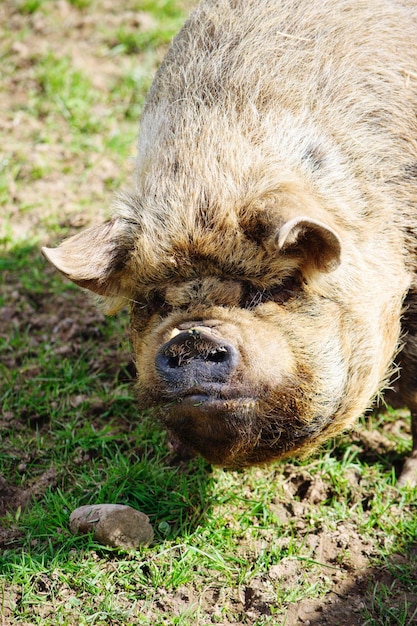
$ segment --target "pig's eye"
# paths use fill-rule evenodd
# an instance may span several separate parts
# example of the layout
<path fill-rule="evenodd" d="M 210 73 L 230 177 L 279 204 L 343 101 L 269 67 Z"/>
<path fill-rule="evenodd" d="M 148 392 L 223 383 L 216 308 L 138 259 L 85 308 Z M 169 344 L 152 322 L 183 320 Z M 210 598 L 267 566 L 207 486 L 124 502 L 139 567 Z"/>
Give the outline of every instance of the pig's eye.
<path fill-rule="evenodd" d="M 158 291 L 154 291 L 149 295 L 147 302 L 147 309 L 149 314 L 152 315 L 156 313 L 165 314 L 169 313 L 173 308 L 167 303 L 162 294 Z"/>
<path fill-rule="evenodd" d="M 246 285 L 243 290 L 242 307 L 248 309 L 252 309 L 263 303 L 270 302 L 275 302 L 278 304 L 284 304 L 297 295 L 300 289 L 300 281 L 294 277 L 288 277 L 281 283 L 273 287 L 262 290 L 252 285 Z"/>

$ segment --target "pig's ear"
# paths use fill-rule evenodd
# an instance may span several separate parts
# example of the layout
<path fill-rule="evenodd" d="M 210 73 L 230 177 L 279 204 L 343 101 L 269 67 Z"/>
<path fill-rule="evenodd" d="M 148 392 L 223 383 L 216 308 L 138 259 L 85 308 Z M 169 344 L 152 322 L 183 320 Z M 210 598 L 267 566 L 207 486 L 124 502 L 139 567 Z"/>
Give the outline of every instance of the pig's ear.
<path fill-rule="evenodd" d="M 316 268 L 323 272 L 332 272 L 339 266 L 341 254 L 341 242 L 339 237 L 335 231 L 327 225 L 319 221 L 305 216 L 296 217 L 286 222 L 278 231 L 275 236 L 275 244 L 279 251 L 287 252 L 293 250 L 297 252 L 301 252 L 305 255 L 307 262 L 313 262 Z"/>
<path fill-rule="evenodd" d="M 122 277 L 123 271 L 128 261 L 133 244 L 133 239 L 130 233 L 129 225 L 122 219 L 116 218 L 98 226 L 90 228 L 67 239 L 56 248 L 42 248 L 43 255 L 65 276 L 78 285 L 102 296 L 113 297 L 122 295 L 124 288 Z"/>

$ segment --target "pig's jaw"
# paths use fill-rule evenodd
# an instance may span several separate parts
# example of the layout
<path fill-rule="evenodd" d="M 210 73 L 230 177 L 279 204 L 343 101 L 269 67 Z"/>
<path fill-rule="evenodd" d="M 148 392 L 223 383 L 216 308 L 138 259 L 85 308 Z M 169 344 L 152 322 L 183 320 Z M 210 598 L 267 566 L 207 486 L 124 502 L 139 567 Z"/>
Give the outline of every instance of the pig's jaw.
<path fill-rule="evenodd" d="M 173 432 L 182 444 L 195 453 L 200 454 L 210 462 L 214 464 L 232 466 L 236 465 L 235 459 L 236 455 L 240 456 L 243 447 L 250 445 L 254 430 L 254 413 L 255 401 L 250 398 L 243 398 L 231 400 L 224 400 L 211 396 L 200 394 L 194 394 L 183 397 L 180 401 L 160 408 L 159 414 L 162 421 L 169 431 Z"/>
<path fill-rule="evenodd" d="M 311 447 L 312 443 L 330 421 L 331 417 L 318 416 L 307 423 L 291 415 L 280 413 L 273 414 L 255 398 L 243 397 L 226 400 L 198 393 L 182 397 L 179 401 L 159 406 L 159 417 L 164 425 L 185 448 L 202 456 L 211 463 L 225 467 L 235 468 L 264 463 L 291 455 L 302 449 L 305 442 Z"/>

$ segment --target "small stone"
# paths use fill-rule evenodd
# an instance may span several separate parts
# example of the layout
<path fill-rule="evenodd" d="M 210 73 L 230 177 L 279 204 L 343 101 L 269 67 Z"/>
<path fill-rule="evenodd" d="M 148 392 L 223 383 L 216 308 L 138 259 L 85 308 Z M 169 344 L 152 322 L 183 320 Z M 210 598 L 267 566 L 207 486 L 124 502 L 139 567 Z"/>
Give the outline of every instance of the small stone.
<path fill-rule="evenodd" d="M 113 504 L 101 504 L 97 505 L 87 505 L 77 508 L 71 513 L 69 521 L 70 531 L 75 535 L 92 533 L 96 541 L 106 546 L 126 549 L 130 549 L 151 543 L 154 535 L 148 516 L 143 513 L 125 505 Z"/>

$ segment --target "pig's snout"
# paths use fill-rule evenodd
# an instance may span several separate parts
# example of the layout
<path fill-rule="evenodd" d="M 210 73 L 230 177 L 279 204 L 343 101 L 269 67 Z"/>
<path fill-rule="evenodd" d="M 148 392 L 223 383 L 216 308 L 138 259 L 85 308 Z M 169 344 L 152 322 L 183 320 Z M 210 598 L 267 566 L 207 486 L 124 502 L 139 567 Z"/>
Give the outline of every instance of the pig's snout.
<path fill-rule="evenodd" d="M 233 345 L 219 338 L 210 335 L 208 331 L 198 328 L 190 328 L 177 334 L 159 349 L 155 361 L 156 369 L 161 379 L 169 389 L 184 393 L 190 390 L 198 389 L 202 391 L 210 391 L 213 385 L 216 387 L 226 383 L 235 369 L 239 359 L 237 350 Z"/>

